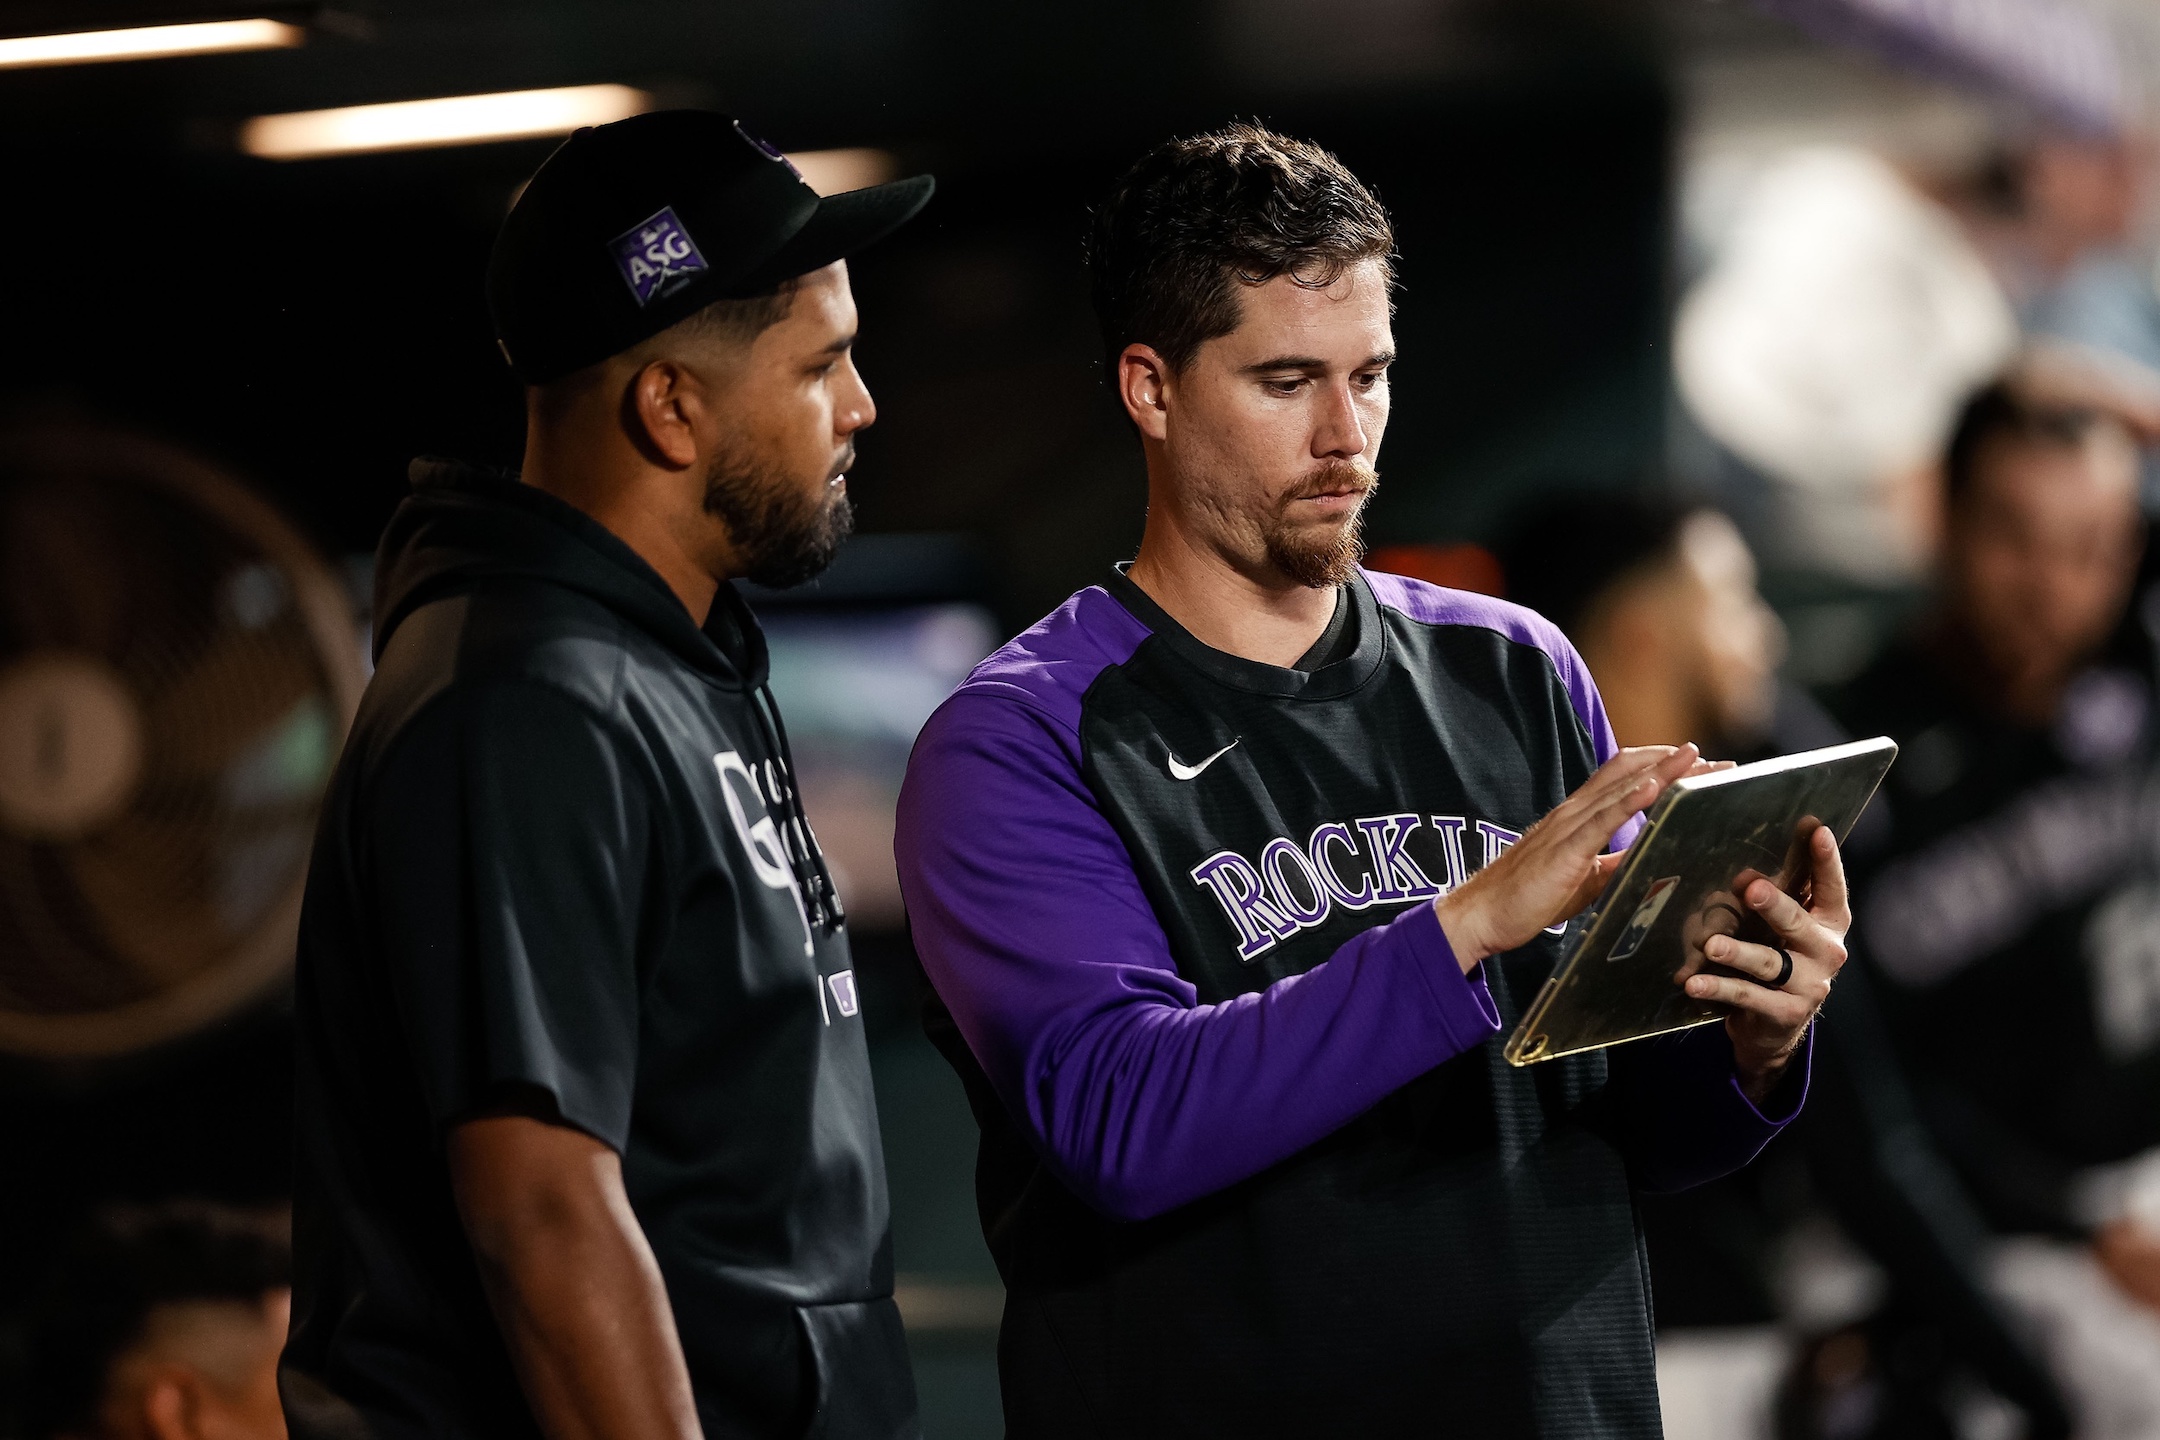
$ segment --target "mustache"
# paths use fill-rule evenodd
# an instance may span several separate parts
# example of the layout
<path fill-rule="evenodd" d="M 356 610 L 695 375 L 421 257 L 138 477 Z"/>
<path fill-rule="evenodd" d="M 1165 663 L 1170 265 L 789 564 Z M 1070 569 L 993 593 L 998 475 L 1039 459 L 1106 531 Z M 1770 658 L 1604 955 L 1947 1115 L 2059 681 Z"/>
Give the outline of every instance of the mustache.
<path fill-rule="evenodd" d="M 828 481 L 838 478 L 853 468 L 856 460 L 856 450 L 851 442 L 828 472 Z"/>
<path fill-rule="evenodd" d="M 1306 475 L 1281 498 L 1283 504 L 1328 494 L 1349 493 L 1364 497 L 1368 496 L 1378 487 L 1379 479 L 1376 471 L 1369 466 L 1353 461 L 1330 461 L 1322 464 Z"/>

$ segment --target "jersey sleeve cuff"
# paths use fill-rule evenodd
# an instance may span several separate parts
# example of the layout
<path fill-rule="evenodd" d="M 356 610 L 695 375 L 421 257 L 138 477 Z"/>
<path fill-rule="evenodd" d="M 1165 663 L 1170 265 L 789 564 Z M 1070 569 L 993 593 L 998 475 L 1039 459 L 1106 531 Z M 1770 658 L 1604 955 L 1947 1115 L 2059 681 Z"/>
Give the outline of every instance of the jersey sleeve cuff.
<path fill-rule="evenodd" d="M 1451 1053 L 1460 1053 L 1481 1044 L 1501 1028 L 1501 1018 L 1480 966 L 1474 979 L 1464 972 L 1431 903 L 1421 903 L 1384 927 L 1383 940 L 1392 946 L 1400 946 L 1423 981 L 1424 991 L 1433 1004 L 1436 1020 L 1451 1043 Z"/>
<path fill-rule="evenodd" d="M 1810 1081 L 1814 1030 L 1811 1025 L 1774 1085 L 1760 1104 L 1748 1098 L 1735 1066 L 1729 1080 L 1733 1095 L 1745 1112 L 1767 1128 L 1780 1129 L 1798 1116 L 1803 1107 Z"/>

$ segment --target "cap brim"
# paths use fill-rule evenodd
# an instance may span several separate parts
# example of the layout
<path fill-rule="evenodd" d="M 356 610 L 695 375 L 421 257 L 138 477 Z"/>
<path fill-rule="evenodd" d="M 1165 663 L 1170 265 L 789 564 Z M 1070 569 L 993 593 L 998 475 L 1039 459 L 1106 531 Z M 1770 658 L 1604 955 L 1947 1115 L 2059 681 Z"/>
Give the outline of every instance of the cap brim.
<path fill-rule="evenodd" d="M 789 279 L 814 271 L 846 258 L 888 236 L 922 209 L 934 192 L 934 177 L 921 175 L 822 198 L 813 214 L 787 243 L 769 259 L 728 288 L 731 293 L 745 295 L 762 294 Z"/>

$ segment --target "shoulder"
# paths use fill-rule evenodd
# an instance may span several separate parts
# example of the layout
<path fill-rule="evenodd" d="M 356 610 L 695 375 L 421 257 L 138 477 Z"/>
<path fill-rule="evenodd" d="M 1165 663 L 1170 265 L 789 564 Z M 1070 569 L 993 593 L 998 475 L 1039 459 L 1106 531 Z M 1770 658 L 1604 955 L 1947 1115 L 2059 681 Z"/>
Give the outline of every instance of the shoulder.
<path fill-rule="evenodd" d="M 1086 588 L 979 664 L 946 705 L 979 714 L 995 712 L 1000 703 L 1030 711 L 1067 732 L 1077 734 L 1085 694 L 1105 670 L 1124 664 L 1153 632 L 1100 586 Z"/>
<path fill-rule="evenodd" d="M 560 593 L 555 587 L 533 586 L 533 596 L 507 593 L 507 584 L 431 603 L 408 615 L 385 647 L 356 717 L 348 751 L 360 782 L 372 786 L 386 774 L 448 773 L 473 763 L 540 763 L 537 774 L 596 767 L 620 779 L 649 769 L 647 750 L 621 703 L 634 637 L 601 605 L 551 604 Z"/>
<path fill-rule="evenodd" d="M 1588 695 L 1591 685 L 1587 669 L 1573 646 L 1556 625 L 1530 609 L 1497 598 L 1382 572 L 1361 571 L 1382 610 L 1393 612 L 1416 625 L 1483 631 L 1511 644 L 1539 653 L 1572 696 Z"/>
<path fill-rule="evenodd" d="M 1125 663 L 1152 632 L 1099 586 L 1083 590 L 982 662 L 930 718 L 915 742 L 901 801 L 903 821 L 931 798 L 952 799 L 964 790 L 981 806 L 992 806 L 1008 793 L 1038 804 L 1046 795 L 1078 793 L 1081 714 L 1088 690 L 1105 671 Z"/>
<path fill-rule="evenodd" d="M 419 608 L 405 618 L 380 655 L 375 688 L 411 701 L 442 698 L 466 704 L 493 705 L 499 697 L 550 695 L 606 725 L 619 715 L 624 678 L 645 638 L 630 631 L 609 607 L 562 587 L 508 578 Z"/>

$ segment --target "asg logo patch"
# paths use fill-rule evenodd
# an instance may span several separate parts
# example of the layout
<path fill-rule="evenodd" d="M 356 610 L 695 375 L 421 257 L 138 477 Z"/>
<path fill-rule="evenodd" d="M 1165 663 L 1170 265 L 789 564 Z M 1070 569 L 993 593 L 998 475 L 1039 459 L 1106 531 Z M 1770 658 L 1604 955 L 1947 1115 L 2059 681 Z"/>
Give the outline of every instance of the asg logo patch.
<path fill-rule="evenodd" d="M 708 265 L 671 207 L 666 207 L 610 243 L 617 265 L 640 307 L 679 289 L 697 274 L 708 270 Z"/>

